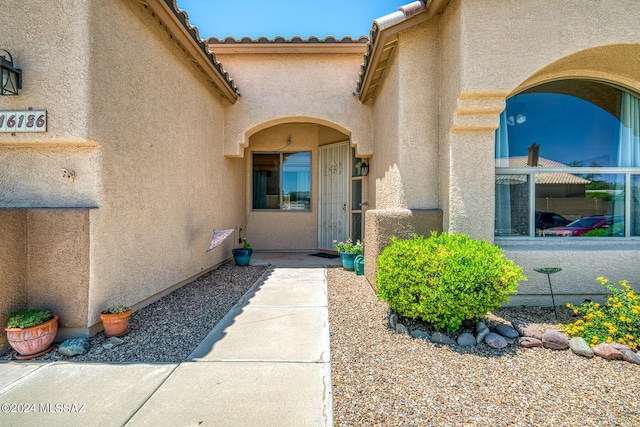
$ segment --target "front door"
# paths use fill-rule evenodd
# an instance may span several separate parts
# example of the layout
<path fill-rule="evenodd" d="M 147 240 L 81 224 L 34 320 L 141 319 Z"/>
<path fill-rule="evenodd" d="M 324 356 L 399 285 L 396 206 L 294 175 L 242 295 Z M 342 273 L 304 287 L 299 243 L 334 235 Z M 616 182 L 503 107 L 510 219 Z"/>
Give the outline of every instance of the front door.
<path fill-rule="evenodd" d="M 320 250 L 332 250 L 334 240 L 343 241 L 349 237 L 349 189 L 350 177 L 349 154 L 349 143 L 346 142 L 319 147 L 320 161 L 318 238 Z"/>

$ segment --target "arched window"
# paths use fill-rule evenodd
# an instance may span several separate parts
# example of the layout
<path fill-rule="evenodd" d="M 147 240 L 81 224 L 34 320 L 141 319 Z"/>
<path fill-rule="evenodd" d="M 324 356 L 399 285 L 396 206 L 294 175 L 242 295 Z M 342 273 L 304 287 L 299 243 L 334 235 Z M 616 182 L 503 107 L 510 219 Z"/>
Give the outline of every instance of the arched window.
<path fill-rule="evenodd" d="M 496 165 L 496 203 L 495 236 L 582 237 L 623 237 L 640 236 L 640 100 L 637 95 L 610 84 L 587 80 L 568 80 L 545 83 L 508 98 L 496 135 L 495 151 Z"/>

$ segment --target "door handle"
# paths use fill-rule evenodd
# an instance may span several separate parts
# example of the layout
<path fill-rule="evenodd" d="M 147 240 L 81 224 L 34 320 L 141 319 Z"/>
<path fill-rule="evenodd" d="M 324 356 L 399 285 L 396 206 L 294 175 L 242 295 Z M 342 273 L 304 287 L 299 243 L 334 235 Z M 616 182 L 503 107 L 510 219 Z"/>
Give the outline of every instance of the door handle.
<path fill-rule="evenodd" d="M 346 212 L 347 212 L 347 204 L 345 204 L 347 203 L 343 204 L 343 211 Z"/>

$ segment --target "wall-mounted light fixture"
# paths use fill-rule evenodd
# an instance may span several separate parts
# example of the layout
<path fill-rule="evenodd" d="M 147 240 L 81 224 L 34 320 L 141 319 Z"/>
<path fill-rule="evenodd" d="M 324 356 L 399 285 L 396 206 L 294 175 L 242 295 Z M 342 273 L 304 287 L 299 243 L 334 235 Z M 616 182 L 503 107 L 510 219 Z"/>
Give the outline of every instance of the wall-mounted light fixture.
<path fill-rule="evenodd" d="M 369 172 L 369 166 L 364 160 L 360 166 L 360 175 L 363 176 L 367 176 Z"/>
<path fill-rule="evenodd" d="M 18 95 L 18 90 L 22 88 L 22 70 L 14 66 L 11 54 L 6 50 L 0 48 L 0 95 L 7 96 Z M 7 56 L 1 54 L 2 51 L 7 54 L 9 59 L 7 59 Z"/>

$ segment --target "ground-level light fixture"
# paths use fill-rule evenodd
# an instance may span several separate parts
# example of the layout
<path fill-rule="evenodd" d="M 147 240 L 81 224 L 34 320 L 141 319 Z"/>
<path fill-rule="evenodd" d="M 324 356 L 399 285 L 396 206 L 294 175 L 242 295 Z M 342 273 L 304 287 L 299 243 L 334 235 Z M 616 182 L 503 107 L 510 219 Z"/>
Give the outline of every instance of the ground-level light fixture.
<path fill-rule="evenodd" d="M 14 66 L 12 57 L 8 50 L 0 49 L 0 95 L 5 96 L 12 96 L 18 95 L 18 90 L 22 88 L 22 70 Z M 2 55 L 3 51 L 6 55 Z"/>

